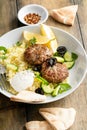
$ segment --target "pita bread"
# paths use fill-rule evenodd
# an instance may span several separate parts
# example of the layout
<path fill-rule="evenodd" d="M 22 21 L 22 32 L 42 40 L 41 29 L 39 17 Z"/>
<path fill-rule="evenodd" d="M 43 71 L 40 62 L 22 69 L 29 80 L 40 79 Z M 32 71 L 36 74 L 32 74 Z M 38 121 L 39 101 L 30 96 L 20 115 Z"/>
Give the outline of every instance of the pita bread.
<path fill-rule="evenodd" d="M 58 108 L 54 107 L 56 108 L 41 108 L 39 111 L 39 112 L 49 123 L 52 127 L 54 127 L 55 130 L 66 130 L 67 129 L 74 123 L 76 112 L 74 108 Z"/>
<path fill-rule="evenodd" d="M 26 129 L 29 130 L 54 130 L 52 128 L 47 121 L 29 121 L 31 122 L 27 122 L 25 125 Z"/>
<path fill-rule="evenodd" d="M 34 92 L 25 90 L 22 91 L 18 93 L 18 94 L 11 97 L 10 99 L 13 101 L 23 102 L 28 103 L 38 102 L 42 102 L 46 100 L 46 96 L 44 95 L 38 94 Z"/>
<path fill-rule="evenodd" d="M 73 6 L 69 6 L 58 9 L 53 9 L 50 13 L 51 16 L 56 20 L 61 23 L 68 25 L 73 25 L 74 23 L 75 18 L 77 10 L 78 10 L 78 5 L 71 5 Z"/>

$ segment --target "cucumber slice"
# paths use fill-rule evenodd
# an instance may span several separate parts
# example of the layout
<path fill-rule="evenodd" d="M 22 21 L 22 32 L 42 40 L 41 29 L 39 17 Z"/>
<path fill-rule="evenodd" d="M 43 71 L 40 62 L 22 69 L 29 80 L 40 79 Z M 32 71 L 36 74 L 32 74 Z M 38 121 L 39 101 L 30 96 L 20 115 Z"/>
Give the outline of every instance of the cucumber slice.
<path fill-rule="evenodd" d="M 52 93 L 54 89 L 52 85 L 51 84 L 47 85 L 46 84 L 42 84 L 41 87 L 43 91 L 47 94 L 51 94 Z"/>
<path fill-rule="evenodd" d="M 65 62 L 66 61 L 72 61 L 73 60 L 72 55 L 71 53 L 67 51 L 64 55 Z"/>
<path fill-rule="evenodd" d="M 53 91 L 52 94 L 53 98 L 54 97 L 58 95 L 58 92 L 60 88 L 59 84 Z"/>
<path fill-rule="evenodd" d="M 64 62 L 64 58 L 57 56 L 54 57 L 58 60 L 56 61 L 62 63 Z"/>
<path fill-rule="evenodd" d="M 6 66 L 6 68 L 12 70 L 17 71 L 18 70 L 18 66 L 17 66 L 13 64 L 8 63 Z"/>
<path fill-rule="evenodd" d="M 65 64 L 68 69 L 70 69 L 74 66 L 75 62 L 76 61 L 71 61 L 70 62 L 66 62 L 62 63 Z"/>

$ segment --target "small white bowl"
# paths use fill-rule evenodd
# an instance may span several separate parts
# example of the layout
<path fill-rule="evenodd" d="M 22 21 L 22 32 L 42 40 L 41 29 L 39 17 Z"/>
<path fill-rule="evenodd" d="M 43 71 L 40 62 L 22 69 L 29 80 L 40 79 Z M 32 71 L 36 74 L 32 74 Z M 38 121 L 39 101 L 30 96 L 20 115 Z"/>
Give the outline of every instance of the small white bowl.
<path fill-rule="evenodd" d="M 18 13 L 18 18 L 20 22 L 26 25 L 37 25 L 45 22 L 48 18 L 48 12 L 46 8 L 40 5 L 36 4 L 29 4 L 31 5 L 27 5 L 21 8 Z M 24 20 L 24 16 L 26 16 L 28 14 L 31 13 L 31 14 L 34 13 L 39 15 L 40 17 L 41 15 L 41 19 L 37 22 L 39 23 L 33 24 L 29 24 Z"/>

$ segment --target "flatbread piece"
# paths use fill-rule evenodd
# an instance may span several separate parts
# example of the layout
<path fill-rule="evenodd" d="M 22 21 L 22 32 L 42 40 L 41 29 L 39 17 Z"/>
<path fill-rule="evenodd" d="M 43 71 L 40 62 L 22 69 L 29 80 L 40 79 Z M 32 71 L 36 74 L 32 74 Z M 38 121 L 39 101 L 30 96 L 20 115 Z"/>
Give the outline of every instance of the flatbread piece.
<path fill-rule="evenodd" d="M 77 10 L 78 10 L 78 5 L 70 5 L 72 6 L 68 6 L 58 9 L 54 9 L 50 11 L 50 15 L 57 21 L 64 24 L 69 25 L 73 25 L 74 23 L 75 18 Z"/>
<path fill-rule="evenodd" d="M 65 130 L 69 128 L 71 125 L 72 127 L 73 122 L 74 123 L 76 112 L 74 108 L 59 108 L 55 107 L 53 108 L 41 108 L 39 111 L 39 112 L 49 123 L 55 130 Z"/>
<path fill-rule="evenodd" d="M 46 100 L 46 96 L 45 95 L 37 94 L 37 93 L 30 91 L 24 90 L 18 93 L 18 94 L 11 97 L 10 100 L 20 102 L 31 103 L 35 102 L 33 103 L 38 102 L 42 102 Z"/>
<path fill-rule="evenodd" d="M 46 121 L 29 121 L 31 122 L 27 122 L 25 125 L 26 129 L 29 130 L 53 130 L 49 123 Z"/>

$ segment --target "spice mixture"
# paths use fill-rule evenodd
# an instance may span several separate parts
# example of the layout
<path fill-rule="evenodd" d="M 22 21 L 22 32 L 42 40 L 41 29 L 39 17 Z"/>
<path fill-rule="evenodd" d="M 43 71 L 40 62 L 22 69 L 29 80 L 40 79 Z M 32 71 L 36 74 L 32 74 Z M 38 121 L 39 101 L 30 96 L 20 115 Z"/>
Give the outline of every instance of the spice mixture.
<path fill-rule="evenodd" d="M 38 23 L 41 18 L 42 17 L 38 14 L 34 13 L 31 13 L 27 14 L 24 18 L 24 19 L 26 22 L 26 23 L 30 24 L 34 24 Z"/>

